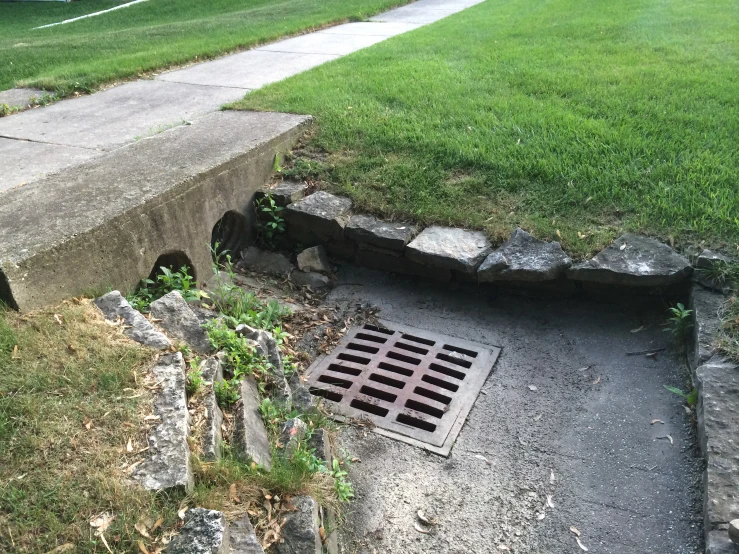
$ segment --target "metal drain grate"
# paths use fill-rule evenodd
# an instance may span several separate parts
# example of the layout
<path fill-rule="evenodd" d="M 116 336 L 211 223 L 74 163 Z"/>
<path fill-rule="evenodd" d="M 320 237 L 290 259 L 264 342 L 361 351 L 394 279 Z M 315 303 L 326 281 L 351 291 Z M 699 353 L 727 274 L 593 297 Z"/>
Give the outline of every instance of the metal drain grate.
<path fill-rule="evenodd" d="M 381 326 L 365 325 L 351 329 L 330 354 L 316 361 L 308 370 L 308 384 L 312 394 L 327 399 L 335 413 L 350 418 L 369 418 L 377 427 L 377 432 L 446 456 L 449 452 L 471 408 L 498 356 L 501 349 L 389 322 L 382 321 Z"/>

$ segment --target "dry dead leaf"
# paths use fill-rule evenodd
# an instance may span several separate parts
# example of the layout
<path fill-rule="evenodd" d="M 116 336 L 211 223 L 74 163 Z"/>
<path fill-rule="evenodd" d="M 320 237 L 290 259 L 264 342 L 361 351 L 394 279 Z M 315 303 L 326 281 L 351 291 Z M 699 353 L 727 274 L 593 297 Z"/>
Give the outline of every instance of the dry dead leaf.
<path fill-rule="evenodd" d="M 588 548 L 582 543 L 579 537 L 577 537 L 576 540 L 578 545 L 584 552 L 588 552 Z"/>
<path fill-rule="evenodd" d="M 557 236 L 557 237 L 561 239 L 562 237 L 559 229 L 556 229 L 555 233 Z"/>
<path fill-rule="evenodd" d="M 59 314 L 54 314 L 54 319 L 60 326 L 63 325 L 62 318 L 62 317 L 64 317 Z"/>
<path fill-rule="evenodd" d="M 492 465 L 493 463 L 492 461 L 487 458 L 483 455 L 479 454 L 476 454 L 474 457 L 478 459 L 480 459 L 484 461 L 489 465 Z"/>
<path fill-rule="evenodd" d="M 325 529 L 322 525 L 319 529 L 319 533 L 321 540 L 322 544 L 326 542 L 326 536 Z"/>
<path fill-rule="evenodd" d="M 133 450 L 133 445 L 132 440 L 130 437 L 127 442 L 126 449 L 127 452 L 132 452 Z"/>
<path fill-rule="evenodd" d="M 572 526 L 570 527 L 570 531 L 578 537 L 582 534 L 580 532 L 576 527 Z"/>
<path fill-rule="evenodd" d="M 18 345 L 14 345 L 12 353 L 11 359 L 20 359 L 20 357 L 18 354 Z"/>
<path fill-rule="evenodd" d="M 140 521 L 135 524 L 135 528 L 143 537 L 147 538 L 151 538 L 150 534 L 148 532 L 147 527 L 143 521 Z"/>
<path fill-rule="evenodd" d="M 71 543 L 65 543 L 63 544 L 58 546 L 45 554 L 59 554 L 73 550 L 75 547 L 75 545 Z"/>
<path fill-rule="evenodd" d="M 657 423 L 665 424 L 664 423 L 661 419 L 653 419 L 650 424 L 653 425 Z"/>
<path fill-rule="evenodd" d="M 106 548 L 110 554 L 113 554 L 113 552 L 108 544 L 106 539 L 103 533 L 101 531 L 99 534 L 101 540 Z"/>
<path fill-rule="evenodd" d="M 154 524 L 151 528 L 150 531 L 153 532 L 157 529 L 163 524 L 164 520 L 161 516 Z"/>
<path fill-rule="evenodd" d="M 90 526 L 97 529 L 97 534 L 103 533 L 109 526 L 115 518 L 115 515 L 106 512 L 92 518 L 89 522 Z"/>
<path fill-rule="evenodd" d="M 667 439 L 669 440 L 671 445 L 675 444 L 674 443 L 673 438 L 670 436 L 672 435 L 666 435 L 657 437 L 656 438 L 655 440 L 660 439 Z"/>
<path fill-rule="evenodd" d="M 597 376 L 599 377 L 591 384 L 595 385 L 599 384 L 601 380 L 601 376 Z"/>
<path fill-rule="evenodd" d="M 142 554 L 150 554 L 143 542 L 140 539 L 137 544 L 139 549 Z"/>
<path fill-rule="evenodd" d="M 263 506 L 267 512 L 267 516 L 269 522 L 272 520 L 272 506 L 269 500 L 264 500 L 263 505 Z"/>
<path fill-rule="evenodd" d="M 638 327 L 638 328 L 630 330 L 630 331 L 632 334 L 640 332 L 646 330 L 646 328 L 647 327 L 643 326 Z"/>
<path fill-rule="evenodd" d="M 625 250 L 626 246 L 626 243 L 623 243 L 619 248 L 620 252 L 621 251 Z"/>
<path fill-rule="evenodd" d="M 184 520 L 186 512 L 187 512 L 189 508 L 187 506 L 183 506 L 178 512 L 178 517 L 182 520 Z"/>
<path fill-rule="evenodd" d="M 416 522 L 414 522 L 414 529 L 418 532 L 424 534 L 428 534 L 431 532 L 429 531 L 424 529 Z"/>
<path fill-rule="evenodd" d="M 532 391 L 536 391 L 538 390 L 536 386 L 534 385 L 528 385 L 529 390 Z"/>
<path fill-rule="evenodd" d="M 240 503 L 241 502 L 236 492 L 236 484 L 234 483 L 230 485 L 229 490 L 229 495 L 231 500 L 236 503 Z"/>

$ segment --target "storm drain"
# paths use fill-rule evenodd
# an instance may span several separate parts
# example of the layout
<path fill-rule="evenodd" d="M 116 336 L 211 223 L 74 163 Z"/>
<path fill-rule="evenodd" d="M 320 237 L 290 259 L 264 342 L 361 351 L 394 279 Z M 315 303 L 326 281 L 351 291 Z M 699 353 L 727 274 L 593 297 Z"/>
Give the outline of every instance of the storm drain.
<path fill-rule="evenodd" d="M 363 418 L 371 420 L 379 433 L 447 456 L 470 410 L 498 356 L 501 349 L 385 321 L 380 326 L 368 325 L 352 328 L 331 353 L 315 362 L 308 371 L 308 385 L 312 394 L 324 398 L 335 413 L 350 419 Z"/>

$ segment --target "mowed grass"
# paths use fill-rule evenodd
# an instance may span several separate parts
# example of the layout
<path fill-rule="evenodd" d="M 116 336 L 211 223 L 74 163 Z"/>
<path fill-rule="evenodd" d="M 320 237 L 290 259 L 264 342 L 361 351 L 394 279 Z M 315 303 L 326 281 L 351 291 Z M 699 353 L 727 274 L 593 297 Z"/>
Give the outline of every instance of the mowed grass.
<path fill-rule="evenodd" d="M 518 225 L 545 239 L 560 239 L 571 253 L 585 257 L 625 230 L 640 231 L 685 245 L 701 243 L 735 250 L 739 235 L 739 5 L 734 0 L 550 0 L 489 0 L 441 21 L 247 95 L 235 108 L 305 113 L 317 116 L 317 129 L 293 163 L 292 170 L 318 179 L 322 187 L 351 196 L 359 208 L 390 217 L 484 229 L 499 243 Z"/>
<path fill-rule="evenodd" d="M 217 56 L 225 52 L 250 46 L 332 23 L 362 18 L 401 3 L 404 0 L 208 0 L 153 0 L 87 19 L 50 28 L 33 30 L 37 26 L 56 22 L 116 6 L 126 0 L 82 0 L 74 3 L 0 2 L 0 91 L 20 85 L 39 87 L 64 95 L 74 91 L 89 91 L 103 84 L 193 60 Z"/>

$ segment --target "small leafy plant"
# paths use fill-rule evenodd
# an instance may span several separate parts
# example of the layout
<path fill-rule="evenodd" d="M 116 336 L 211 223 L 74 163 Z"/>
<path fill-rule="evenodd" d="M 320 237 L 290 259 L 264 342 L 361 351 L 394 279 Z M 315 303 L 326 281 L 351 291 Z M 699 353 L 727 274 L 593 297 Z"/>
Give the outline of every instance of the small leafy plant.
<path fill-rule="evenodd" d="M 196 394 L 201 390 L 205 383 L 202 373 L 198 368 L 196 363 L 191 363 L 191 369 L 187 372 L 186 393 L 188 397 L 190 397 Z"/>
<path fill-rule="evenodd" d="M 275 241 L 277 236 L 285 232 L 286 228 L 285 219 L 279 214 L 285 209 L 277 204 L 270 194 L 267 194 L 256 201 L 256 206 L 258 225 L 257 232 L 259 241 L 272 249 L 275 245 Z"/>
<path fill-rule="evenodd" d="M 693 310 L 686 309 L 682 303 L 677 303 L 676 306 L 670 307 L 668 310 L 671 315 L 668 319 L 665 331 L 671 333 L 678 343 L 683 345 L 689 331 L 692 327 L 692 319 L 691 317 Z"/>
<path fill-rule="evenodd" d="M 143 312 L 147 311 L 150 303 L 175 290 L 179 291 L 186 301 L 196 300 L 207 297 L 206 293 L 197 287 L 197 283 L 187 267 L 183 266 L 177 272 L 172 268 L 160 267 L 160 273 L 156 276 L 156 280 L 148 279 L 143 279 L 135 292 L 127 296 L 129 303 L 136 309 Z"/>
<path fill-rule="evenodd" d="M 338 499 L 343 502 L 347 502 L 354 497 L 354 492 L 353 487 L 350 482 L 348 482 L 346 478 L 348 473 L 341 468 L 339 460 L 334 459 L 330 476 L 334 479 L 335 487 Z"/>
<path fill-rule="evenodd" d="M 240 379 L 233 378 L 235 379 L 217 381 L 214 386 L 214 391 L 218 404 L 223 408 L 228 408 L 237 402 L 240 398 L 239 387 Z"/>
<path fill-rule="evenodd" d="M 715 260 L 709 267 L 701 268 L 697 268 L 696 271 L 698 273 L 716 287 L 723 287 L 725 286 L 736 287 L 739 282 L 739 263 L 722 260 Z"/>
<path fill-rule="evenodd" d="M 691 391 L 687 394 L 680 389 L 672 386 L 664 385 L 667 390 L 685 399 L 689 406 L 694 406 L 697 401 L 697 390 L 694 386 Z"/>

